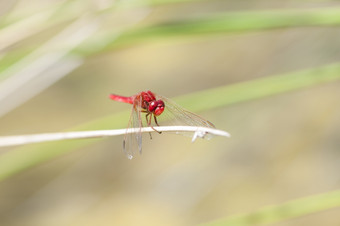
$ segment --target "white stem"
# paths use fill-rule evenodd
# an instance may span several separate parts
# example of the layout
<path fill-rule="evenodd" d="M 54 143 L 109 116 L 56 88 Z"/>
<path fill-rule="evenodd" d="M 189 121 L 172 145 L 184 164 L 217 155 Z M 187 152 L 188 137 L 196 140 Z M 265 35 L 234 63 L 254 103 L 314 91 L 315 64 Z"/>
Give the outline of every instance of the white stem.
<path fill-rule="evenodd" d="M 87 131 L 68 132 L 58 133 L 48 133 L 28 135 L 10 136 L 6 136 L 0 137 L 0 147 L 20 145 L 32 143 L 37 143 L 49 141 L 55 141 L 73 139 L 88 138 L 92 138 L 113 136 L 122 135 L 126 133 L 132 133 L 140 131 L 138 128 L 132 128 L 130 129 L 107 130 Z M 163 126 L 161 127 L 154 127 L 157 131 L 162 132 L 194 132 L 193 141 L 198 137 L 203 138 L 207 133 L 212 135 L 230 137 L 230 134 L 224 131 L 211 128 L 203 127 L 181 126 Z M 140 132 L 156 132 L 150 127 L 142 127 Z"/>

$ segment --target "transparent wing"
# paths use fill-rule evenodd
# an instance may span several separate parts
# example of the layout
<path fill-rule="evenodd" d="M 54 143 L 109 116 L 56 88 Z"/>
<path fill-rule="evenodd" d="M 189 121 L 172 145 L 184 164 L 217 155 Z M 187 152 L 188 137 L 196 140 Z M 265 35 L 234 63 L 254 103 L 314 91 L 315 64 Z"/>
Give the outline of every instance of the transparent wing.
<path fill-rule="evenodd" d="M 127 130 L 127 131 L 130 130 L 134 129 L 134 133 L 130 133 L 126 132 L 123 143 L 123 148 L 125 153 L 129 159 L 132 159 L 135 154 L 137 150 L 141 153 L 142 151 L 142 137 L 141 128 L 143 127 L 142 123 L 141 112 L 141 97 L 137 96 L 134 100 L 133 106 L 128 125 Z"/>
<path fill-rule="evenodd" d="M 188 111 L 184 109 L 171 100 L 165 97 L 158 95 L 156 95 L 157 99 L 162 99 L 165 104 L 165 109 L 163 113 L 159 116 L 158 116 L 160 120 L 163 117 L 166 122 L 162 123 L 162 125 L 166 125 L 166 124 L 170 125 L 187 126 L 191 126 L 204 127 L 215 128 L 215 127 L 212 123 L 198 115 Z"/>

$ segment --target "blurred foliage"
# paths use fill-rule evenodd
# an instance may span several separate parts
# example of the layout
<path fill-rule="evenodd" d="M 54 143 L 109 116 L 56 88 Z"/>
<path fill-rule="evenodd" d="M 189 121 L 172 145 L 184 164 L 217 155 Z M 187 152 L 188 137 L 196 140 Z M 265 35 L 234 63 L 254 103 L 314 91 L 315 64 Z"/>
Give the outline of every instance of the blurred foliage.
<path fill-rule="evenodd" d="M 241 102 L 269 96 L 314 85 L 320 84 L 333 81 L 340 79 L 340 64 L 325 66 L 327 67 L 316 68 L 294 73 L 268 77 L 242 83 L 220 87 L 191 94 L 177 98 L 179 103 L 193 111 L 202 111 L 211 110 L 218 107 L 223 107 Z M 80 140 L 78 141 L 68 141 L 58 142 L 59 146 L 54 142 L 41 145 L 35 145 L 29 148 L 26 147 L 3 154 L 0 158 L 0 181 L 14 174 L 47 160 L 52 159 L 67 152 L 90 144 L 94 142 L 93 140 Z M 124 116 L 130 112 L 121 112 L 114 115 L 96 120 L 79 126 L 75 128 L 70 129 L 70 131 L 100 129 L 120 128 L 125 126 Z M 59 144 L 64 142 L 66 144 Z M 194 100 L 200 100 L 199 102 Z"/>
<path fill-rule="evenodd" d="M 112 1 L 70 0 L 45 2 L 37 0 L 29 4 L 24 1 L 8 1 L 0 3 L 0 96 L 2 133 L 20 133 L 42 128 L 49 123 L 56 123 L 53 129 L 84 130 L 122 128 L 127 124 L 128 111 L 117 112 L 109 116 L 94 113 L 96 108 L 107 103 L 102 101 L 97 105 L 89 99 L 103 98 L 91 95 L 107 91 L 109 84 L 118 90 L 130 85 L 127 89 L 139 89 L 146 84 L 179 96 L 175 100 L 181 105 L 193 111 L 205 111 L 218 112 L 228 108 L 232 111 L 230 105 L 253 100 L 332 82 L 337 91 L 340 71 L 338 46 L 333 44 L 333 30 L 315 30 L 321 34 L 316 40 L 330 39 L 326 50 L 317 52 L 318 58 L 309 57 L 308 52 L 313 47 L 304 34 L 305 44 L 294 39 L 273 54 L 269 54 L 271 46 L 265 37 L 261 42 L 263 46 L 251 59 L 250 64 L 235 63 L 235 69 L 227 77 L 223 65 L 246 57 L 248 49 L 256 48 L 257 34 L 264 32 L 268 36 L 275 32 L 287 31 L 313 33 L 314 29 L 333 29 L 336 34 L 340 23 L 340 9 L 334 1 L 308 1 L 290 2 L 248 1 L 244 2 L 226 1 L 173 0 L 159 1 Z M 208 190 L 216 195 L 210 199 L 201 192 L 203 198 L 193 201 L 192 208 L 174 204 L 174 210 L 161 212 L 156 206 L 149 206 L 144 210 L 159 210 L 160 222 L 171 225 L 177 224 L 186 225 L 211 221 L 226 215 L 226 220 L 213 221 L 211 225 L 247 225 L 279 222 L 292 218 L 304 216 L 340 206 L 338 188 L 338 179 L 337 170 L 329 169 L 326 174 L 328 179 L 317 183 L 332 184 L 325 194 L 303 198 L 282 204 L 282 200 L 263 196 L 277 205 L 266 208 L 258 208 L 267 202 L 262 200 L 236 202 L 226 195 L 220 201 L 219 189 L 230 188 L 220 183 L 231 181 L 239 174 L 229 175 L 226 169 L 227 155 L 202 154 L 202 159 L 198 157 L 173 157 L 173 153 L 166 157 L 173 160 L 158 164 L 144 156 L 145 165 L 138 163 L 130 169 L 116 156 L 115 164 L 107 165 L 109 177 L 99 172 L 92 178 L 103 178 L 101 184 L 110 187 L 109 180 L 114 180 L 111 189 L 130 184 L 143 188 L 136 202 L 128 200 L 137 208 L 131 212 L 139 212 L 138 203 L 145 203 L 143 189 L 153 183 L 167 188 L 161 189 L 156 187 L 144 190 L 156 197 L 161 196 L 164 200 L 175 192 L 168 192 L 167 187 L 175 185 L 164 182 L 177 169 L 173 183 L 182 185 L 181 181 L 196 181 L 190 177 L 181 177 L 187 175 L 200 176 L 200 170 L 211 173 L 205 177 L 199 177 L 204 184 L 210 184 Z M 77 140 L 34 145 L 5 150 L 0 154 L 0 178 L 4 195 L 9 194 L 11 198 L 21 191 L 21 177 L 29 178 L 34 166 L 44 167 L 44 162 L 59 162 L 57 157 L 70 155 L 72 160 L 81 162 L 80 158 L 71 156 L 71 151 L 79 149 L 94 149 L 96 140 Z M 277 144 L 274 137 L 267 138 L 264 133 L 270 126 L 255 126 L 268 119 L 267 115 L 257 115 L 261 108 L 250 108 L 246 115 L 252 115 L 251 125 L 238 128 L 236 121 L 229 126 L 242 140 L 233 137 L 229 149 L 243 153 L 242 158 L 246 161 L 251 154 L 241 150 L 258 150 L 250 145 L 264 150 L 263 155 L 268 155 L 272 144 L 277 152 L 281 149 L 291 154 L 295 150 L 312 150 L 304 147 L 311 142 L 310 137 L 298 144 L 303 148 L 286 146 L 284 140 L 292 139 L 286 132 Z M 32 205 L 39 210 L 36 203 L 31 204 L 24 198 L 17 200 L 1 197 L 3 205 L 0 210 L 1 221 L 6 225 L 21 224 L 16 215 L 27 217 L 23 212 Z M 329 112 L 337 112 L 331 101 L 338 100 L 338 92 L 327 96 L 333 99 L 319 97 L 321 103 L 314 109 L 323 111 L 313 119 L 330 131 L 336 131 L 338 127 Z M 252 39 L 243 51 L 243 43 L 235 46 L 236 52 L 221 54 L 223 61 L 212 65 L 212 73 L 203 77 L 196 75 L 200 64 L 205 66 L 208 58 L 217 59 L 220 50 L 235 38 L 241 40 L 243 36 Z M 162 59 L 162 52 L 157 50 L 153 62 L 149 65 L 142 61 L 152 55 L 152 48 L 158 45 L 175 45 L 179 43 L 192 54 L 182 58 L 179 54 L 170 59 Z M 175 66 L 166 75 L 149 76 L 146 72 L 169 65 L 173 62 Z M 153 178 L 144 183 L 138 176 L 132 177 L 144 167 L 156 174 L 146 174 Z M 322 133 L 314 140 L 321 140 L 314 147 L 325 143 L 338 151 L 338 143 L 332 140 L 327 142 Z M 190 59 L 195 57 L 195 49 L 204 47 L 209 46 L 199 54 L 208 57 L 200 62 L 190 63 Z M 112 212 L 111 207 L 97 208 L 86 197 L 79 203 L 91 203 L 89 208 L 105 212 Z M 80 225 L 88 224 L 85 211 L 80 220 L 66 220 L 67 224 Z M 246 209 L 253 214 L 233 216 L 234 205 Z M 261 135 L 257 141 L 246 135 L 246 130 L 251 130 L 252 125 Z M 134 68 L 141 75 L 120 74 L 119 67 Z M 49 113 L 49 104 L 60 99 L 62 104 L 57 112 Z M 260 68 L 258 59 L 263 63 L 262 70 L 267 73 L 252 75 L 245 69 Z M 46 183 L 56 177 L 52 170 L 48 170 L 46 179 L 37 180 L 37 184 Z M 124 202 L 124 193 L 116 191 L 112 193 L 115 202 Z M 225 113 L 214 119 L 227 130 Z M 240 167 L 229 162 L 235 170 L 255 172 L 257 168 Z M 225 150 L 225 142 L 214 148 L 202 147 L 204 151 Z M 112 173 L 119 170 L 129 172 L 130 180 Z M 96 166 L 85 166 L 95 171 L 106 165 L 103 158 Z M 312 99 L 306 97 L 294 107 L 318 99 L 318 93 Z M 191 215 L 190 220 L 174 220 L 188 211 Z M 181 74 L 190 73 L 188 77 L 176 74 L 175 68 L 185 65 Z M 92 69 L 96 61 L 107 62 L 106 66 Z M 141 224 L 157 225 L 157 216 L 152 222 L 144 219 Z M 43 104 L 31 104 L 30 99 L 37 96 Z M 44 222 L 45 216 L 39 216 L 40 220 L 32 220 L 28 225 Z M 274 130 L 278 134 L 286 130 L 284 123 Z M 262 182 L 256 180 L 253 184 L 245 185 L 256 192 L 256 184 Z M 175 89 L 167 83 L 171 78 L 179 85 Z M 71 182 L 86 178 L 76 173 Z M 142 70 L 138 71 L 135 55 L 142 64 Z M 293 197 L 306 196 L 303 192 L 295 192 Z M 103 191 L 94 194 L 105 197 L 109 192 Z M 190 159 L 197 160 L 197 165 L 190 167 Z M 280 112 L 279 118 L 292 109 L 286 109 Z M 240 110 L 236 110 L 235 117 L 245 114 Z M 190 199 L 185 196 L 174 196 L 179 200 Z M 305 117 L 292 116 L 291 122 Z M 330 164 L 325 157 L 318 157 L 325 160 L 324 167 Z M 62 174 L 63 167 L 60 163 L 57 171 Z M 327 124 L 328 120 L 334 123 L 335 129 Z M 285 64 L 289 65 L 282 70 L 276 69 Z M 298 169 L 304 172 L 302 160 Z M 211 182 L 212 175 L 216 175 L 217 181 Z M 291 49 L 285 57 L 280 53 Z M 205 41 L 217 43 L 210 47 Z M 185 209 L 178 214 L 177 206 Z M 248 75 L 240 79 L 243 70 Z M 283 191 L 282 197 L 292 197 Z M 238 192 L 235 197 L 242 197 L 243 192 Z M 111 214 L 103 218 L 110 222 Z M 40 178 L 39 172 L 30 177 Z M 168 151 L 184 152 L 176 148 Z M 315 159 L 307 155 L 311 159 L 309 169 Z M 28 197 L 39 189 L 39 184 Z M 63 123 L 71 120 L 70 127 Z M 267 160 L 264 156 L 257 164 Z M 282 159 L 281 166 L 289 160 Z M 153 158 L 160 160 L 160 153 Z M 340 36 L 334 36 L 335 44 Z M 273 56 L 278 58 L 277 62 L 272 61 Z M 193 188 L 204 189 L 206 185 Z M 121 61 L 125 53 L 127 60 Z M 225 199 L 233 205 L 227 206 Z M 77 84 L 85 84 L 80 89 Z M 181 91 L 188 94 L 180 96 Z M 268 105 L 276 106 L 274 101 Z M 339 223 L 336 219 L 328 221 Z M 70 102 L 74 98 L 79 102 Z M 223 214 L 226 209 L 232 211 Z M 166 218 L 174 221 L 165 222 Z"/>

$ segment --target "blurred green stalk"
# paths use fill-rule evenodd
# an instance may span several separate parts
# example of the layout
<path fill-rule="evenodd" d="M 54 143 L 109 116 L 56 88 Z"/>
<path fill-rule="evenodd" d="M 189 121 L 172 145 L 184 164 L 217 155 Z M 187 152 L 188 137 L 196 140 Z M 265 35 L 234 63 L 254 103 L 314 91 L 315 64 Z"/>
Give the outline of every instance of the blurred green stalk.
<path fill-rule="evenodd" d="M 202 226 L 234 226 L 257 225 L 262 225 L 271 223 L 280 222 L 293 218 L 306 215 L 337 207 L 340 207 L 340 190 L 335 191 L 303 198 L 298 199 L 281 204 L 273 206 L 269 206 L 256 211 L 252 213 L 245 214 L 232 216 L 205 224 L 202 224 Z"/>
<path fill-rule="evenodd" d="M 274 76 L 266 77 L 236 84 L 223 86 L 186 95 L 175 99 L 180 104 L 186 108 L 195 111 L 211 110 L 215 108 L 229 106 L 229 105 L 266 97 L 290 91 L 334 81 L 340 79 L 340 64 L 334 64 L 321 67 Z M 82 139 L 79 140 L 55 142 L 33 145 L 29 145 L 10 151 L 0 155 L 0 181 L 12 176 L 24 170 L 69 152 L 79 148 L 101 140 L 102 139 Z M 129 112 L 125 111 L 81 125 L 76 128 L 72 128 L 68 131 L 107 129 L 120 128 L 125 127 L 127 123 Z"/>
<path fill-rule="evenodd" d="M 79 57 L 86 57 L 106 51 L 131 45 L 146 41 L 152 41 L 155 39 L 184 36 L 201 38 L 205 35 L 212 35 L 238 32 L 261 31 L 271 29 L 279 29 L 296 27 L 319 26 L 336 26 L 340 25 L 340 7 L 334 7 L 330 8 L 294 9 L 276 9 L 265 11 L 250 11 L 228 12 L 197 17 L 175 21 L 164 22 L 159 24 L 141 27 L 139 26 L 128 27 L 117 33 L 117 28 L 111 28 L 105 27 L 103 32 L 97 33 L 89 38 L 69 54 L 75 54 Z M 164 2 L 158 1 L 138 1 L 126 6 L 122 3 L 115 5 L 104 10 L 99 10 L 92 14 L 99 16 L 105 14 L 113 14 L 120 10 L 133 10 L 139 7 L 142 2 L 146 6 L 153 7 L 159 4 L 170 5 L 176 2 L 184 2 L 180 0 L 169 0 Z M 24 46 L 20 49 L 6 54 L 3 59 L 0 59 L 0 71 L 6 69 L 17 60 L 21 58 L 38 46 Z M 67 10 L 74 13 L 67 13 L 63 16 L 63 20 L 55 16 L 47 23 L 42 24 L 43 29 L 34 28 L 40 30 L 47 29 L 45 25 L 52 24 L 57 25 L 63 21 L 72 20 L 74 15 L 79 15 L 71 10 Z M 201 1 L 199 0 L 184 0 L 187 1 Z"/>
<path fill-rule="evenodd" d="M 81 55 L 91 55 L 103 51 L 109 50 L 113 48 L 118 48 L 149 40 L 153 40 L 157 38 L 166 38 L 180 36 L 200 37 L 204 35 L 218 34 L 234 32 L 246 32 L 260 30 L 277 29 L 297 27 L 316 26 L 333 26 L 340 25 L 340 7 L 334 7 L 330 8 L 296 9 L 273 10 L 267 11 L 249 11 L 231 12 L 208 15 L 203 17 L 197 17 L 184 20 L 172 21 L 151 26 L 142 27 L 138 28 L 134 28 L 125 32 L 117 38 L 117 34 L 114 30 L 108 31 L 104 34 L 100 36 L 94 36 L 77 48 L 75 52 Z M 106 43 L 102 49 L 92 48 L 92 46 L 96 46 L 95 43 Z"/>

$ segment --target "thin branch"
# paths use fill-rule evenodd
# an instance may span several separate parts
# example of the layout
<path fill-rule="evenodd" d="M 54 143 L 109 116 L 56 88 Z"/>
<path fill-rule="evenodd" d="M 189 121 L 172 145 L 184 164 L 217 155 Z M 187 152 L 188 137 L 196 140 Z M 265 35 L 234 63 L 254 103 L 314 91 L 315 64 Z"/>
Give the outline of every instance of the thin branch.
<path fill-rule="evenodd" d="M 74 139 L 87 138 L 93 138 L 114 136 L 137 132 L 139 130 L 136 128 L 132 128 L 128 129 L 108 130 L 84 131 L 71 132 L 55 133 L 48 133 L 28 135 L 10 136 L 6 136 L 0 137 L 0 147 L 20 145 L 28 144 L 33 143 L 38 143 L 50 141 L 54 141 Z M 228 132 L 211 128 L 203 127 L 181 126 L 163 126 L 161 127 L 154 127 L 157 131 L 164 132 L 193 132 L 194 134 L 192 140 L 193 143 L 197 137 L 204 138 L 208 135 L 217 136 L 221 136 L 230 137 L 230 134 Z M 156 132 L 150 127 L 144 127 L 140 132 Z"/>

